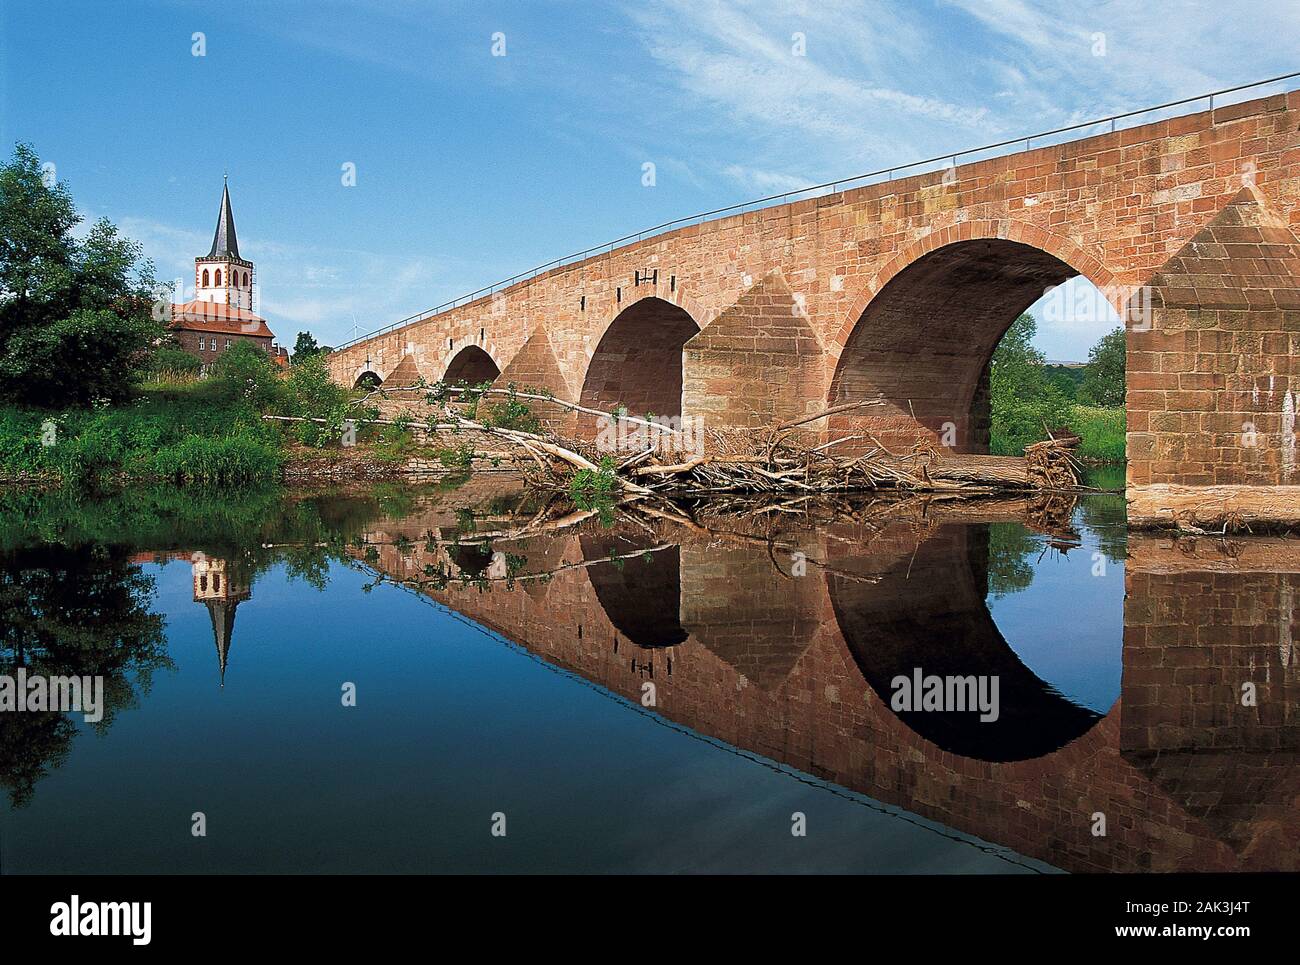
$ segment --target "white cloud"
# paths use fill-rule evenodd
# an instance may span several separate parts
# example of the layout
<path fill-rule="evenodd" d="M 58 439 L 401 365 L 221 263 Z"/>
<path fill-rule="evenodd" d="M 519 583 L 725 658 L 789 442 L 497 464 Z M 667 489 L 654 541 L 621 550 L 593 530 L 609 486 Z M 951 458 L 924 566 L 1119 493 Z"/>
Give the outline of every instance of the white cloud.
<path fill-rule="evenodd" d="M 1128 110 L 1294 70 L 1294 39 L 1300 28 L 1300 5 L 1259 0 L 1240 0 L 1231 4 L 1201 0 L 1175 0 L 1155 6 L 1120 0 L 1091 3 L 1061 0 L 945 0 L 949 6 L 972 20 L 995 39 L 981 59 L 999 76 L 1016 101 L 1045 116 L 1073 115 L 1076 119 Z"/>
<path fill-rule="evenodd" d="M 722 172 L 751 191 L 769 194 L 797 191 L 816 182 L 806 176 L 792 175 L 779 172 L 745 167 L 737 164 L 730 164 Z"/>
<path fill-rule="evenodd" d="M 662 0 L 629 11 L 652 58 L 701 106 L 724 112 L 717 123 L 730 134 L 777 134 L 789 139 L 785 145 L 768 145 L 776 153 L 791 157 L 810 148 L 819 161 L 827 156 L 858 157 L 898 145 L 918 123 L 935 122 L 967 129 L 981 126 L 986 111 L 884 81 L 885 63 L 900 60 L 899 37 L 921 46 L 917 29 L 890 8 L 874 7 L 866 12 L 844 3 L 804 4 L 789 8 L 749 3 L 735 5 L 691 0 Z M 804 35 L 806 54 L 795 55 L 792 37 L 796 32 Z M 882 128 L 890 131 L 887 145 L 878 137 Z"/>

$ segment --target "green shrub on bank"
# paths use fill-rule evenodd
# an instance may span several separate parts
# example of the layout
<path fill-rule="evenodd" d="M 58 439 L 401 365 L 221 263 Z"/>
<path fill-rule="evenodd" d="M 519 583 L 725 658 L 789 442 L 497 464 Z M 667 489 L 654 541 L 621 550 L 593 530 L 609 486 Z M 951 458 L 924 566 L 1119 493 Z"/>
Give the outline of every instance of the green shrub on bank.
<path fill-rule="evenodd" d="M 303 418 L 325 420 L 294 423 L 294 437 L 305 446 L 318 447 L 337 445 L 341 442 L 349 420 L 376 418 L 377 410 L 348 409 L 350 398 L 348 391 L 331 379 L 323 355 L 311 355 L 300 360 L 296 358 L 285 384 L 285 391 L 280 414 Z"/>
<path fill-rule="evenodd" d="M 379 428 L 374 444 L 373 455 L 377 461 L 390 464 L 403 462 L 418 450 L 410 419 L 400 418 L 393 424 Z"/>
<path fill-rule="evenodd" d="M 164 344 L 158 347 L 148 356 L 144 370 L 144 374 L 147 382 L 157 384 L 181 384 L 195 381 L 199 377 L 202 366 L 201 358 L 174 345 Z"/>
<path fill-rule="evenodd" d="M 990 453 L 997 455 L 1023 456 L 1025 446 L 1047 438 L 1047 431 L 1063 428 L 1069 423 L 1069 404 L 1053 389 L 1049 389 L 1043 396 L 1031 399 L 1006 399 L 995 405 L 990 434 Z"/>
<path fill-rule="evenodd" d="M 190 437 L 158 451 L 151 461 L 152 474 L 175 482 L 229 485 L 250 483 L 278 477 L 283 462 L 279 447 L 248 431 L 219 438 Z"/>
<path fill-rule="evenodd" d="M 1074 432 L 1081 438 L 1077 452 L 1081 458 L 1105 462 L 1123 462 L 1126 457 L 1126 413 L 1124 407 L 1104 408 L 1077 405 L 1072 407 L 1069 423 Z"/>
<path fill-rule="evenodd" d="M 213 366 L 212 383 L 231 405 L 243 404 L 258 412 L 277 411 L 285 406 L 288 396 L 286 381 L 282 379 L 278 368 L 265 351 L 252 342 L 240 339 L 218 356 Z"/>
<path fill-rule="evenodd" d="M 180 481 L 278 479 L 281 458 L 279 430 L 261 420 L 259 413 L 241 399 L 232 399 L 224 386 L 210 381 L 188 385 L 147 388 L 125 405 L 53 413 L 14 407 L 0 409 L 0 475 L 46 477 L 81 486 L 95 486 L 116 478 L 166 478 Z"/>

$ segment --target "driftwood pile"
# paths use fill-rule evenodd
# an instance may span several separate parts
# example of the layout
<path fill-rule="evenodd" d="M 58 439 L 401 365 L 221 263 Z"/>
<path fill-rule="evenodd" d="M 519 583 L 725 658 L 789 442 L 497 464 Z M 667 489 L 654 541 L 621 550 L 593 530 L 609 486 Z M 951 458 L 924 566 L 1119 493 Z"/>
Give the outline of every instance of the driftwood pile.
<path fill-rule="evenodd" d="M 723 493 L 812 495 L 892 489 L 913 492 L 983 494 L 1007 490 L 1074 489 L 1078 484 L 1068 452 L 1061 444 L 1048 442 L 1024 460 L 949 454 L 923 442 L 904 454 L 891 452 L 878 442 L 844 453 L 844 439 L 818 444 L 782 425 L 753 431 L 707 431 L 703 454 L 686 455 L 669 450 L 646 451 L 625 457 L 617 466 L 618 474 L 657 494 L 687 496 Z"/>
<path fill-rule="evenodd" d="M 426 421 L 415 425 L 432 433 L 456 432 L 512 454 L 530 487 L 541 492 L 571 493 L 575 473 L 586 471 L 588 483 L 599 478 L 614 497 L 731 495 L 797 496 L 885 490 L 962 495 L 987 495 L 1005 491 L 1068 490 L 1078 489 L 1077 463 L 1071 451 L 1078 439 L 1050 439 L 1027 448 L 1025 459 L 954 454 L 923 441 L 906 453 L 892 452 L 867 431 L 821 443 L 809 428 L 826 417 L 885 404 L 878 399 L 843 404 L 790 422 L 753 430 L 705 430 L 702 439 L 655 421 L 620 414 L 639 447 L 613 451 L 586 440 L 566 439 L 551 431 L 533 432 L 493 424 L 457 400 L 497 397 L 541 402 L 577 413 L 609 418 L 611 414 L 555 398 L 549 394 L 509 389 L 437 386 L 425 398 L 434 413 Z M 382 388 L 380 394 L 426 389 L 420 385 L 394 390 Z M 391 420 L 369 420 L 390 425 Z"/>

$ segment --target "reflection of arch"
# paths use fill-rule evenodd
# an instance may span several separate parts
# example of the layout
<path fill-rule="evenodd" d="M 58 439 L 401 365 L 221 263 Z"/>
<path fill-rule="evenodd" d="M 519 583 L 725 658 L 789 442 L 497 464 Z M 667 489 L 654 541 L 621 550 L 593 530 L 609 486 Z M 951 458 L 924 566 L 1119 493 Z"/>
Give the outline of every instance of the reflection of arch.
<path fill-rule="evenodd" d="M 687 310 L 654 296 L 639 299 L 619 313 L 601 338 L 589 363 L 580 398 L 581 405 L 610 412 L 619 403 L 625 404 L 630 415 L 681 416 L 683 378 L 682 353 L 685 342 L 699 332 L 699 327 Z"/>
<path fill-rule="evenodd" d="M 487 351 L 475 345 L 468 345 L 461 349 L 450 362 L 442 381 L 450 386 L 463 382 L 471 386 L 494 381 L 500 374 L 499 368 Z"/>
<path fill-rule="evenodd" d="M 652 547 L 652 542 L 640 536 L 613 538 L 584 534 L 580 539 L 583 560 L 607 560 L 585 567 L 587 576 L 606 615 L 617 630 L 632 643 L 644 648 L 666 647 L 682 643 L 688 635 L 680 624 L 680 551 L 678 546 L 613 562 L 607 559 L 612 554 L 622 556 Z"/>
<path fill-rule="evenodd" d="M 954 426 L 958 450 L 981 451 L 987 447 L 988 422 L 982 401 L 981 381 L 996 345 L 1016 317 L 1052 287 L 1082 273 L 1099 287 L 1111 284 L 1111 276 L 1098 262 L 1069 241 L 1030 226 L 987 224 L 946 229 L 903 250 L 871 280 L 837 339 L 842 348 L 829 393 L 831 403 L 881 396 L 889 406 L 871 411 L 870 418 L 885 430 L 915 439 L 915 423 L 941 438 L 950 422 Z M 831 433 L 849 424 L 851 416 L 832 421 Z"/>
<path fill-rule="evenodd" d="M 929 710 L 894 711 L 912 731 L 945 751 L 972 759 L 1003 762 L 1038 758 L 1062 748 L 1090 730 L 1102 716 L 1069 700 L 1027 668 L 1006 641 L 985 605 L 988 526 L 946 526 L 916 549 L 915 555 L 898 561 L 876 583 L 829 574 L 828 587 L 836 619 L 852 656 L 869 685 L 890 709 L 896 677 L 911 678 L 918 667 L 925 676 L 998 678 L 998 716 L 995 721 L 981 722 L 979 713 Z"/>

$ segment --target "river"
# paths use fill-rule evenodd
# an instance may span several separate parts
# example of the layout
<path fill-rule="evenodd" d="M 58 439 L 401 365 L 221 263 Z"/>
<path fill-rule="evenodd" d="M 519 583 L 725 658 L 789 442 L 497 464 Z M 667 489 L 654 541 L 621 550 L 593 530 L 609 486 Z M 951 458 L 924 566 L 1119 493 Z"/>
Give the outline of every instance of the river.
<path fill-rule="evenodd" d="M 0 675 L 82 675 L 103 678 L 103 719 L 52 711 L 0 712 L 0 873 L 507 871 L 1009 873 L 1295 869 L 1300 864 L 1296 625 L 1300 557 L 1285 540 L 1193 541 L 1126 534 L 1123 497 L 1103 494 L 1053 501 L 852 501 L 826 511 L 705 503 L 668 510 L 574 514 L 531 501 L 509 477 L 487 475 L 427 485 L 210 494 L 194 490 L 136 489 L 97 498 L 17 489 L 0 494 Z"/>

